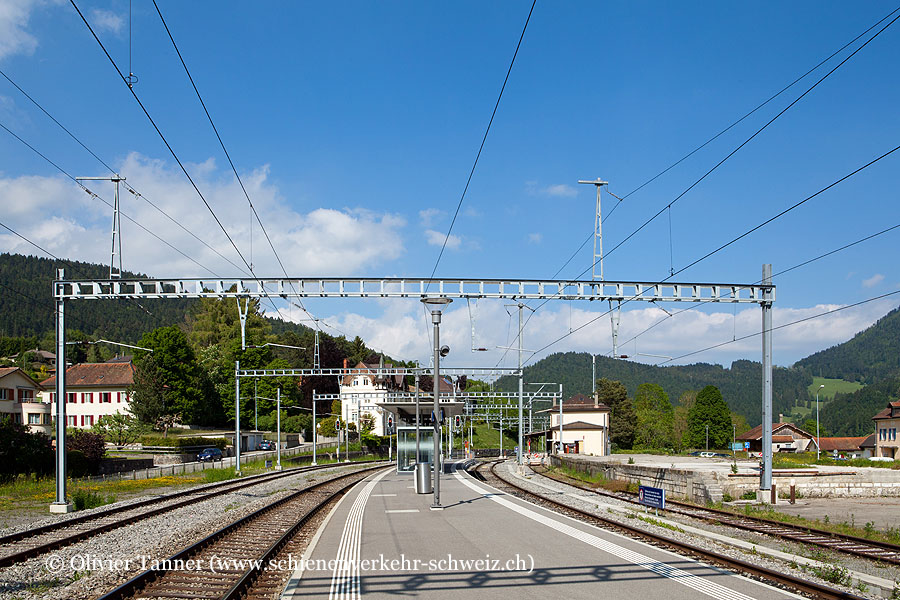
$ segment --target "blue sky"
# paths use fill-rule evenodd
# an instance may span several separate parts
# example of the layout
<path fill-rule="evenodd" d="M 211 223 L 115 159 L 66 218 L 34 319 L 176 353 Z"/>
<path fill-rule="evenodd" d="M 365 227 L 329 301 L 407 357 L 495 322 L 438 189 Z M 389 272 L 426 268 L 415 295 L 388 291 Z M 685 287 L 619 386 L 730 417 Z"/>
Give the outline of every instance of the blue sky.
<path fill-rule="evenodd" d="M 163 0 L 158 3 L 282 260 L 292 276 L 426 276 L 430 274 L 475 156 L 531 4 L 526 2 L 484 3 L 182 3 Z M 896 8 L 886 3 L 761 3 L 757 4 L 538 2 L 437 276 L 551 278 L 592 230 L 594 190 L 575 181 L 601 176 L 623 197 L 779 90 Z M 672 207 L 664 214 L 606 257 L 605 274 L 609 280 L 658 280 L 894 147 L 900 136 L 896 66 L 900 36 L 895 23 Z M 240 261 L 69 2 L 0 0 L 0 69 L 174 219 L 233 261 Z M 258 226 L 250 227 L 249 209 L 151 3 L 135 1 L 130 52 L 140 97 L 246 256 L 261 275 L 281 275 Z M 679 281 L 754 283 L 764 263 L 772 263 L 775 273 L 900 222 L 894 179 L 900 151 L 678 276 Z M 93 200 L 6 132 L 0 130 L 0 199 L 5 223 L 61 257 L 108 262 L 109 209 Z M 897 230 L 777 278 L 776 326 L 900 289 Z M 861 44 L 862 39 L 717 140 L 621 203 L 604 224 L 605 248 L 613 248 Z M 707 306 L 669 318 L 657 307 L 634 304 L 622 311 L 622 342 L 660 320 L 665 321 L 621 350 L 647 362 L 676 357 L 760 329 L 758 308 Z M 311 311 L 348 336 L 360 335 L 385 352 L 407 359 L 427 357 L 427 324 L 416 301 L 308 301 Z M 143 202 L 126 193 L 122 210 L 203 265 L 204 269 L 123 222 L 124 267 L 160 276 L 236 275 L 236 269 Z M 56 127 L 7 81 L 0 77 L 0 122 L 74 175 L 103 175 L 104 168 Z M 776 332 L 775 361 L 782 366 L 848 338 L 900 303 L 900 294 Z M 507 345 L 516 330 L 501 302 L 455 303 L 445 319 L 444 337 L 454 346 L 454 365 L 512 364 L 500 351 L 472 354 L 470 308 L 474 309 L 476 346 Z M 525 347 L 538 349 L 600 314 L 597 306 L 555 302 L 542 307 L 528 324 Z M 129 64 L 128 2 L 77 2 L 123 71 Z M 530 359 L 558 350 L 611 352 L 608 320 L 602 318 Z M 759 360 L 759 338 L 753 338 L 674 362 Z M 559 275 L 570 279 L 590 268 L 589 243 Z M 12 235 L 0 235 L 0 251 L 37 253 Z M 111 186 L 96 183 L 91 189 L 111 200 Z M 285 318 L 306 318 L 301 312 L 282 306 Z M 619 202 L 604 194 L 604 213 Z"/>

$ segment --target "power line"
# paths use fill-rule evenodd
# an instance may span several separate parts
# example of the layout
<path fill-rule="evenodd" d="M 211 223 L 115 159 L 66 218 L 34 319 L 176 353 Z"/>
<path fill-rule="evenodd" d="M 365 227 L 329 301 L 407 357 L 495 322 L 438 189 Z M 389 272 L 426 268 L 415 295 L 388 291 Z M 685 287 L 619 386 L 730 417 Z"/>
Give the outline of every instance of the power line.
<path fill-rule="evenodd" d="M 221 147 L 235 175 L 253 213 L 262 230 L 271 249 L 285 277 L 289 277 L 281 258 L 276 250 L 266 229 L 255 207 L 218 130 L 212 118 L 182 55 L 156 1 L 153 1 L 154 6 L 187 76 Z M 301 309 L 311 317 L 313 316 L 303 307 L 302 302 L 297 302 Z M 252 226 L 251 228 L 251 259 L 252 257 Z M 291 289 L 296 289 L 291 281 Z"/>
<path fill-rule="evenodd" d="M 758 129 L 749 137 L 708 170 L 671 201 L 606 253 L 607 257 L 620 247 L 683 197 L 735 154 L 755 138 L 770 125 L 795 105 L 838 69 L 864 48 L 897 20 L 900 16 L 898 15 L 873 35 L 855 50 L 829 71 L 783 109 Z"/>
<path fill-rule="evenodd" d="M 769 331 L 771 332 L 805 322 L 826 316 L 835 313 L 898 294 L 900 294 L 900 290 L 896 290 L 891 292 L 848 305 L 834 309 L 815 315 L 773 327 Z M 678 360 L 740 341 L 761 335 L 763 332 L 756 332 L 724 342 L 666 360 L 658 364 L 663 364 Z"/>
<path fill-rule="evenodd" d="M 893 226 L 874 233 L 842 246 L 782 270 L 772 275 L 773 279 L 784 274 L 802 267 L 874 238 L 894 230 L 900 228 L 900 223 Z M 635 340 L 669 319 L 685 312 L 695 310 L 701 306 L 712 302 L 708 300 L 703 300 L 696 306 L 692 306 L 669 314 L 655 323 L 634 336 L 622 344 L 623 346 Z M 757 280 L 753 285 L 759 284 L 763 280 Z"/>
<path fill-rule="evenodd" d="M 1 122 L 0 127 L 51 165 L 72 181 L 86 193 L 93 198 L 101 202 L 110 208 L 114 207 L 106 200 L 86 187 L 77 179 L 52 160 L 38 150 L 32 145 L 12 131 Z M 219 277 L 216 273 L 179 249 L 131 217 L 123 211 L 120 210 L 120 214 L 128 220 L 159 241 L 180 254 L 198 266 L 208 271 L 213 275 Z M 132 191 L 133 187 L 127 186 L 133 194 L 139 195 L 136 191 Z"/>
<path fill-rule="evenodd" d="M 238 248 L 233 239 L 201 191 L 148 111 L 122 72 L 74 1 L 70 0 L 70 2 L 116 71 L 120 78 L 129 90 L 158 135 L 189 181 L 238 255 L 257 280 L 262 286 L 262 280 L 256 277 L 252 267 Z M 284 320 L 283 316 L 267 292 L 267 297 L 281 319 Z M 264 294 L 266 290 L 262 287 Z"/>
<path fill-rule="evenodd" d="M 900 149 L 899 145 L 854 170 L 814 193 L 799 201 L 772 217 L 729 241 L 669 275 L 657 283 L 659 285 L 710 257 L 745 237 L 823 193 L 890 155 Z M 612 310 L 608 310 L 558 338 L 533 353 L 529 360 L 539 353 L 592 323 L 609 314 Z M 636 295 L 622 301 L 622 305 L 637 299 L 640 295 Z M 553 298 L 547 298 L 538 307 L 539 309 Z"/>
<path fill-rule="evenodd" d="M 717 163 L 702 176 L 694 182 L 673 200 L 616 245 L 613 249 L 606 253 L 607 257 L 614 251 L 620 247 L 665 211 L 670 209 L 672 205 L 680 199 L 732 156 L 736 153 L 788 110 L 796 104 L 839 68 L 848 61 L 898 19 L 900 15 L 898 15 L 868 39 L 861 45 L 805 91 L 764 125 Z M 858 172 L 897 150 L 899 147 L 893 149 L 871 162 L 867 164 L 816 193 L 769 220 L 742 235 L 694 262 L 676 272 L 671 270 L 669 275 L 663 282 L 677 274 L 705 259 L 735 242 L 739 239 L 743 237 L 793 209 Z M 858 36 L 852 41 L 844 46 L 842 50 L 857 40 L 900 9 L 897 8 L 877 23 Z M 596 260 L 591 265 L 576 276 L 575 279 L 579 278 L 594 267 Z M 584 326 L 572 331 L 550 344 L 551 346 Z M 539 309 L 553 298 L 549 298 L 541 303 L 535 310 Z M 611 311 L 607 311 L 598 317 L 606 316 Z M 525 324 L 535 314 L 532 312 Z M 586 325 L 593 322 L 598 319 L 593 319 L 584 325 Z M 506 354 L 500 359 L 502 361 Z"/>
<path fill-rule="evenodd" d="M 629 197 L 657 179 L 736 126 L 765 106 L 812 73 L 887 19 L 900 9 L 899 6 L 851 40 L 777 92 L 751 110 L 679 159 L 622 197 L 621 201 Z"/>
<path fill-rule="evenodd" d="M 437 259 L 429 279 L 433 279 L 447 244 L 449 238 L 470 184 L 484 147 L 503 94 L 509 78 L 529 22 L 536 4 L 536 0 L 534 0 L 530 9 L 521 33 L 513 56 L 510 63 L 500 91 L 482 140 L 466 182 L 464 189 L 459 200 L 447 234 L 443 242 Z"/>
<path fill-rule="evenodd" d="M 66 127 L 50 113 L 31 95 L 27 92 L 4 72 L 0 69 L 0 74 L 12 85 L 60 128 L 74 141 L 93 157 L 111 173 L 117 175 L 118 173 L 70 130 Z M 246 273 L 246 271 L 187 228 L 181 223 L 138 191 L 123 179 L 122 183 L 129 192 L 145 201 L 169 220 L 217 255 L 240 271 Z M 8 129 L 3 127 L 21 142 L 37 153 L 55 167 L 62 171 L 60 167 L 48 159 Z M 206 267 L 202 267 L 209 271 L 215 275 L 215 273 Z M 131 220 L 136 224 L 142 227 L 138 222 Z M 63 171 L 67 176 L 72 177 Z"/>

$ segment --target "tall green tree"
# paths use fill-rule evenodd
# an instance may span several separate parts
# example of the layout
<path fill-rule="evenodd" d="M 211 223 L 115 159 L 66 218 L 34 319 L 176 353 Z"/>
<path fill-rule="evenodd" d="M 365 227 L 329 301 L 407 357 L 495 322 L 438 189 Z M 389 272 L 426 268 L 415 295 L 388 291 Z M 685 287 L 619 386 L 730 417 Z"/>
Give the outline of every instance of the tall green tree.
<path fill-rule="evenodd" d="M 638 386 L 633 402 L 636 419 L 635 442 L 644 448 L 655 449 L 669 448 L 673 446 L 674 410 L 665 391 L 657 384 L 646 383 Z"/>
<path fill-rule="evenodd" d="M 707 427 L 708 426 L 709 448 L 725 448 L 730 443 L 732 436 L 732 427 L 731 412 L 717 387 L 708 385 L 699 392 L 693 406 L 688 415 L 688 429 L 685 435 L 684 445 L 687 447 L 704 448 L 706 443 Z"/>
<path fill-rule="evenodd" d="M 214 408 L 204 394 L 205 383 L 203 373 L 185 334 L 176 326 L 158 328 L 145 334 L 138 345 L 153 350 L 152 358 L 155 377 L 163 382 L 165 393 L 162 395 L 165 403 L 163 414 L 179 414 L 185 424 L 207 424 L 211 412 Z M 141 369 L 148 359 L 148 353 L 140 352 L 135 357 L 137 369 Z"/>
<path fill-rule="evenodd" d="M 609 434 L 611 443 L 619 449 L 631 449 L 634 443 L 636 418 L 632 404 L 628 397 L 626 388 L 619 382 L 601 378 L 597 383 L 597 392 L 599 401 L 610 407 L 610 429 Z"/>

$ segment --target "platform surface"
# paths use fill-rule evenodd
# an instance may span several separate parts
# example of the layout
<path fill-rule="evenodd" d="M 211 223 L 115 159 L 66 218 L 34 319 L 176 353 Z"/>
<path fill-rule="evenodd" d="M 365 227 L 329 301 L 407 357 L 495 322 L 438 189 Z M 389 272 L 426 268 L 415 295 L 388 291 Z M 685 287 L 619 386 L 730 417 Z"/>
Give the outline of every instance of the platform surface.
<path fill-rule="evenodd" d="M 431 511 L 432 495 L 416 495 L 412 475 L 386 471 L 371 476 L 353 488 L 332 512 L 291 578 L 282 599 L 423 597 L 428 598 L 534 598 L 622 598 L 636 600 L 712 598 L 730 600 L 798 598 L 792 594 L 554 513 L 499 491 L 461 471 L 441 476 L 441 511 Z"/>

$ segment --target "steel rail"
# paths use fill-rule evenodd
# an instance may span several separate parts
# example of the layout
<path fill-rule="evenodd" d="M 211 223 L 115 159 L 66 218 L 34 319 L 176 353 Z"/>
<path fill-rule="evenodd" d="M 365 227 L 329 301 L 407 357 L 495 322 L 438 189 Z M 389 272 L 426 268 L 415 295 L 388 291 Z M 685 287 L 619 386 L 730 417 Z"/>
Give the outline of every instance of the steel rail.
<path fill-rule="evenodd" d="M 8 535 L 0 539 L 0 543 L 11 544 L 40 535 L 62 530 L 72 526 L 87 523 L 107 517 L 179 498 L 186 498 L 181 501 L 86 529 L 0 557 L 0 568 L 6 567 L 103 533 L 192 504 L 204 501 L 220 495 L 282 478 L 327 468 L 341 467 L 369 463 L 379 461 L 357 461 L 350 463 L 339 463 L 296 468 L 272 474 L 263 474 L 235 481 L 229 481 L 198 489 L 186 490 L 91 514 L 66 520 Z"/>
<path fill-rule="evenodd" d="M 601 522 L 605 527 L 624 531 L 631 535 L 644 538 L 657 544 L 673 548 L 684 554 L 695 556 L 705 561 L 715 563 L 728 568 L 752 575 L 755 577 L 789 587 L 825 600 L 864 600 L 861 596 L 833 588 L 808 580 L 760 566 L 722 554 L 621 523 L 565 504 L 556 500 L 526 489 L 498 475 L 495 468 L 500 461 L 490 462 L 492 475 L 521 494 L 538 499 L 542 502 L 548 503 L 566 511 L 574 513 L 584 520 Z"/>
<path fill-rule="evenodd" d="M 343 475 L 318 483 L 277 500 L 223 527 L 200 540 L 186 547 L 160 562 L 161 565 L 174 565 L 183 564 L 188 558 L 228 535 L 242 526 L 262 517 L 277 508 L 302 496 L 343 479 L 387 467 L 379 465 Z M 122 600 L 134 596 L 146 587 L 174 570 L 161 568 L 146 570 L 101 596 L 97 600 Z M 359 480 L 354 480 L 338 491 L 343 491 L 356 484 Z M 331 499 L 319 503 L 320 507 Z"/>
<path fill-rule="evenodd" d="M 666 500 L 666 510 L 669 512 L 733 527 L 739 529 L 786 539 L 796 542 L 828 549 L 872 560 L 882 561 L 894 564 L 900 564 L 900 545 L 825 530 L 805 525 L 799 525 L 708 507 L 703 507 L 674 500 Z M 544 472 L 534 471 L 538 474 L 604 497 L 609 497 L 634 504 L 640 504 L 630 496 L 635 496 L 632 492 L 613 493 L 589 488 L 551 476 Z"/>

